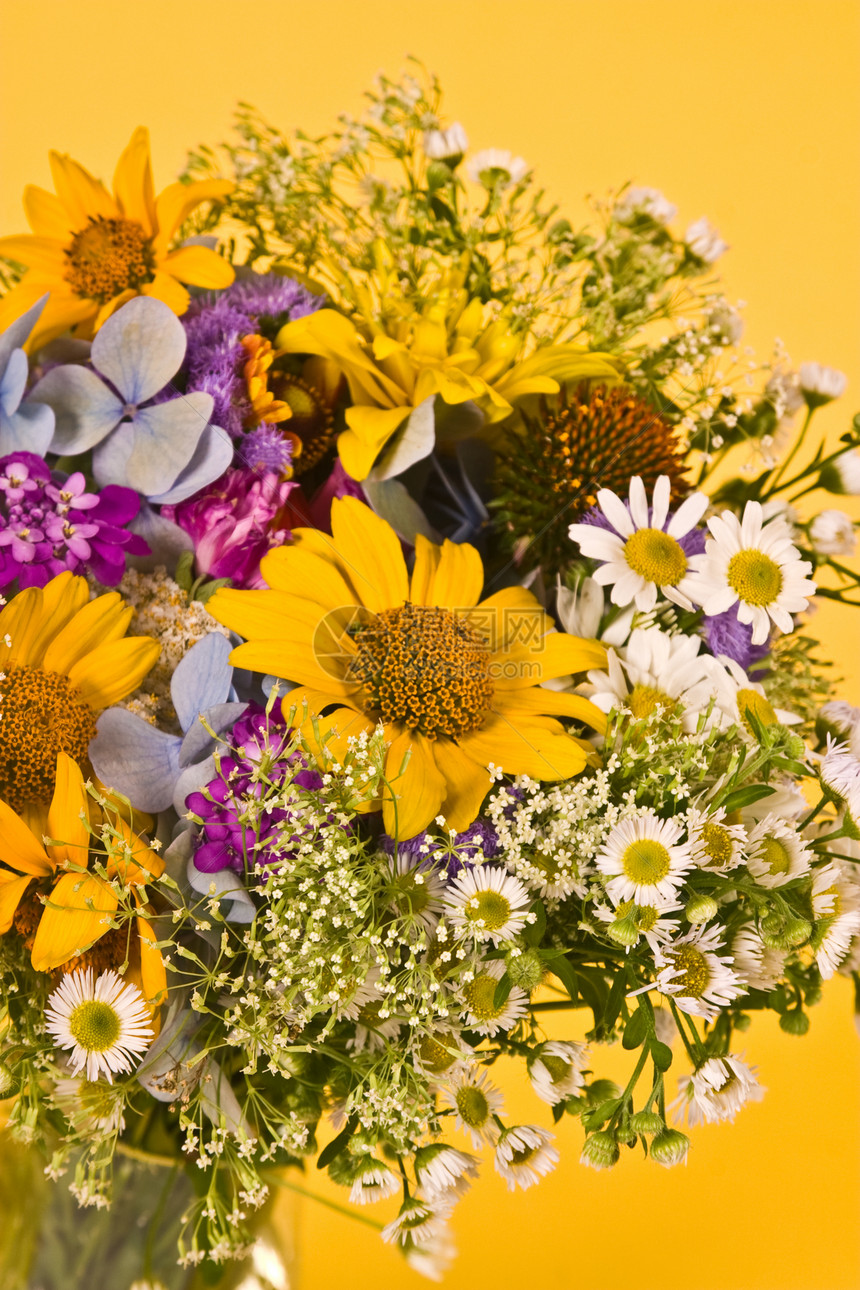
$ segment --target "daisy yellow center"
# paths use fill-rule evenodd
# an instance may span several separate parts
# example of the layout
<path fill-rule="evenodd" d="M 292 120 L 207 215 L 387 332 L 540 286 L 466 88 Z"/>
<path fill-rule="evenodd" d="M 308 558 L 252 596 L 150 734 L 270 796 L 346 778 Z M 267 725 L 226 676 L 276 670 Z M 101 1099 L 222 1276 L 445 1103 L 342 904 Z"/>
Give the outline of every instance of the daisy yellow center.
<path fill-rule="evenodd" d="M 427 908 L 430 898 L 426 883 L 418 884 L 413 875 L 405 875 L 400 877 L 397 884 L 401 898 L 411 914 L 420 914 Z"/>
<path fill-rule="evenodd" d="M 687 570 L 687 556 L 676 539 L 661 530 L 650 528 L 638 529 L 625 543 L 624 554 L 628 566 L 646 581 L 661 586 L 674 585 L 681 581 Z"/>
<path fill-rule="evenodd" d="M 745 549 L 733 555 L 728 564 L 727 578 L 730 585 L 742 601 L 757 607 L 765 606 L 776 601 L 782 589 L 783 579 L 780 567 L 771 557 L 756 549 Z"/>
<path fill-rule="evenodd" d="M 422 1063 L 430 1073 L 441 1074 L 452 1066 L 456 1058 L 446 1047 L 442 1042 L 432 1036 L 425 1036 L 421 1041 L 419 1050 Z"/>
<path fill-rule="evenodd" d="M 645 719 L 660 707 L 673 707 L 674 701 L 666 694 L 657 688 L 642 684 L 636 684 L 626 700 L 627 706 L 636 720 Z"/>
<path fill-rule="evenodd" d="M 628 845 L 622 857 L 622 866 L 625 876 L 637 886 L 649 886 L 657 883 L 666 878 L 670 871 L 671 865 L 669 851 L 664 845 L 653 839 L 641 838 Z"/>
<path fill-rule="evenodd" d="M 527 1146 L 518 1148 L 513 1151 L 508 1162 L 511 1167 L 523 1166 L 533 1159 L 538 1153 L 539 1148 L 532 1146 Z"/>
<path fill-rule="evenodd" d="M 702 827 L 702 840 L 707 859 L 707 864 L 715 868 L 724 868 L 731 860 L 733 852 L 732 838 L 726 827 L 707 821 Z"/>
<path fill-rule="evenodd" d="M 549 1054 L 542 1054 L 540 1058 L 541 1063 L 547 1070 L 554 1085 L 559 1084 L 568 1077 L 571 1069 L 571 1065 L 558 1056 Z"/>
<path fill-rule="evenodd" d="M 628 900 L 620 903 L 616 911 L 616 917 L 620 919 L 629 917 L 633 919 L 636 927 L 639 931 L 647 932 L 651 930 L 659 919 L 658 910 L 653 906 L 637 906 L 634 901 Z"/>
<path fill-rule="evenodd" d="M 700 998 L 707 988 L 711 975 L 705 955 L 691 944 L 679 948 L 672 955 L 673 963 L 679 974 L 673 978 L 673 992 L 685 997 Z"/>
<path fill-rule="evenodd" d="M 121 1035 L 121 1023 L 118 1013 L 110 1004 L 97 1000 L 88 1000 L 77 1005 L 69 1016 L 69 1030 L 76 1043 L 88 1052 L 105 1052 L 115 1045 Z"/>
<path fill-rule="evenodd" d="M 778 720 L 775 711 L 769 701 L 762 695 L 751 689 L 740 689 L 737 694 L 738 711 L 744 724 L 750 732 L 754 733 L 748 715 L 753 714 L 763 726 L 776 724 Z"/>
<path fill-rule="evenodd" d="M 109 1118 L 116 1109 L 116 1102 L 110 1086 L 98 1081 L 81 1080 L 78 1092 L 78 1096 L 81 1107 L 89 1116 L 96 1120 Z"/>
<path fill-rule="evenodd" d="M 64 254 L 68 263 L 64 277 L 76 296 L 105 304 L 128 289 L 137 291 L 141 285 L 152 277 L 155 265 L 151 243 L 140 224 L 134 221 L 91 216 L 89 223 L 75 235 Z"/>
<path fill-rule="evenodd" d="M 494 1000 L 498 981 L 487 973 L 475 977 L 466 987 L 464 991 L 464 999 L 471 1013 L 480 1021 L 487 1021 L 497 1018 L 501 1013 L 503 1009 L 496 1007 Z"/>
<path fill-rule="evenodd" d="M 369 623 L 358 626 L 352 635 L 358 648 L 349 668 L 348 679 L 362 683 L 367 693 L 367 706 L 385 723 L 395 723 L 434 739 L 438 737 L 455 738 L 482 727 L 488 714 L 493 694 L 489 653 L 485 642 L 462 616 L 443 608 L 406 605 L 380 612 Z"/>
<path fill-rule="evenodd" d="M 504 927 L 511 915 L 511 905 L 505 896 L 495 890 L 484 890 L 472 897 L 467 903 L 464 910 L 465 916 L 469 921 L 481 923 L 487 930 L 494 931 Z"/>
<path fill-rule="evenodd" d="M 786 874 L 790 871 L 791 861 L 791 854 L 781 840 L 769 834 L 763 841 L 761 853 L 762 861 L 772 875 Z"/>
<path fill-rule="evenodd" d="M 460 1118 L 467 1126 L 477 1129 L 486 1123 L 490 1114 L 490 1106 L 485 1094 L 478 1088 L 472 1085 L 467 1085 L 457 1090 L 456 1097 L 456 1105 Z"/>
<path fill-rule="evenodd" d="M 51 798 L 55 781 L 57 754 L 61 750 L 79 764 L 85 762 L 90 741 L 96 734 L 95 715 L 64 675 L 27 667 L 11 667 L 0 685 L 0 796 L 16 811 L 33 802 L 47 803 Z"/>

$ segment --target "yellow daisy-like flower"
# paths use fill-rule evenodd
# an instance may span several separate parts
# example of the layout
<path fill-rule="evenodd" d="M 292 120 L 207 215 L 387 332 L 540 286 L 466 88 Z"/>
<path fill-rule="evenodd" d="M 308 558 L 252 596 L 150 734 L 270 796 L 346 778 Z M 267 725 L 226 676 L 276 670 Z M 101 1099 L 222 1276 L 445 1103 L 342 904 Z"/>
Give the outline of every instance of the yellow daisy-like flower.
<path fill-rule="evenodd" d="M 138 293 L 160 299 L 179 316 L 188 308 L 189 295 L 183 283 L 211 289 L 226 288 L 234 279 L 233 268 L 212 249 L 196 245 L 171 250 L 171 242 L 180 225 L 200 202 L 224 198 L 234 188 L 230 181 L 210 180 L 188 184 L 174 183 L 154 197 L 148 130 L 139 126 L 118 162 L 113 183 L 113 194 L 72 157 L 52 151 L 49 156 L 56 194 L 29 184 L 24 191 L 24 207 L 33 234 L 0 237 L 0 254 L 29 268 L 20 283 L 0 301 L 0 332 L 45 294 L 51 294 L 27 348 L 34 350 L 72 326 L 84 338 L 91 337 L 114 311 Z"/>
<path fill-rule="evenodd" d="M 4 675 L 0 690 L 0 798 L 34 822 L 50 801 L 54 788 L 57 754 L 62 751 L 79 764 L 86 762 L 89 744 L 95 734 L 97 714 L 134 691 L 158 658 L 161 645 L 149 637 L 125 637 L 134 611 L 115 591 L 90 600 L 86 579 L 65 572 L 51 580 L 45 587 L 21 590 L 0 612 L 0 670 Z"/>
<path fill-rule="evenodd" d="M 119 907 L 119 898 L 112 883 L 94 872 L 87 872 L 91 842 L 90 809 L 92 804 L 78 765 L 62 752 L 57 757 L 54 791 L 46 821 L 47 834 L 58 841 L 44 844 L 8 804 L 0 798 L 0 861 L 9 868 L 0 868 L 0 936 L 9 931 L 32 886 L 44 899 L 43 907 L 37 899 L 38 919 L 32 939 L 31 960 L 36 971 L 49 972 L 61 967 L 71 971 L 84 964 L 80 959 L 101 941 L 108 960 L 98 967 L 119 966 L 128 957 L 130 978 L 139 984 L 148 1003 L 162 1003 L 166 993 L 166 971 L 147 913 L 145 883 L 163 873 L 164 861 L 119 817 L 110 821 L 115 835 L 108 844 L 106 867 L 108 879 L 119 878 L 132 890 L 132 899 L 138 912 L 134 918 L 134 940 L 131 945 L 124 930 L 111 928 L 110 921 Z M 104 944 L 106 936 L 120 944 Z"/>
<path fill-rule="evenodd" d="M 411 579 L 396 532 L 359 500 L 344 497 L 332 505 L 332 538 L 317 530 L 297 528 L 294 543 L 267 553 L 260 568 L 271 590 L 219 590 L 208 605 L 217 620 L 247 638 L 231 655 L 234 664 L 299 682 L 283 699 L 284 712 L 309 713 L 305 729 L 316 716 L 321 737 L 333 734 L 332 749 L 382 722 L 389 742 L 383 812 L 387 832 L 402 839 L 416 835 L 441 813 L 459 831 L 475 819 L 491 782 L 487 766 L 548 781 L 577 775 L 588 761 L 588 744 L 571 736 L 557 718 L 565 715 L 602 730 L 606 719 L 589 701 L 577 695 L 543 688 L 543 682 L 604 664 L 604 647 L 557 631 L 531 592 L 516 586 L 480 599 L 485 576 L 480 555 L 471 545 L 446 542 L 440 547 L 419 536 Z"/>

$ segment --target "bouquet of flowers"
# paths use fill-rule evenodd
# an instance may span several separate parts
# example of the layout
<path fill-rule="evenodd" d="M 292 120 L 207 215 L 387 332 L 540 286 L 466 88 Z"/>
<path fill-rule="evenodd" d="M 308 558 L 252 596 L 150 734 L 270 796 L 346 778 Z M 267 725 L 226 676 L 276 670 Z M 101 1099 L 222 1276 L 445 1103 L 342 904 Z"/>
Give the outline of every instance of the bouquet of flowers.
<path fill-rule="evenodd" d="M 831 447 L 811 429 L 816 410 L 844 392 L 843 374 L 810 362 L 793 371 L 781 348 L 764 364 L 739 345 L 743 323 L 713 274 L 725 244 L 704 218 L 676 233 L 674 207 L 655 189 L 628 187 L 595 204 L 590 226 L 577 229 L 548 202 L 525 161 L 497 148 L 471 154 L 463 127 L 444 121 L 436 79 L 417 69 L 377 82 L 365 113 L 320 138 L 285 136 L 241 105 L 232 142 L 192 153 L 184 176 L 155 196 L 146 130 L 135 130 L 109 189 L 69 156 L 50 155 L 55 192 L 29 186 L 23 199 L 33 234 L 0 238 L 0 587 L 0 1088 L 12 1132 L 42 1148 L 82 1205 L 106 1206 L 115 1165 L 131 1152 L 174 1155 L 192 1174 L 178 1247 L 182 1265 L 243 1255 L 274 1167 L 317 1164 L 360 1205 L 395 1197 L 382 1236 L 433 1277 L 450 1253 L 445 1221 L 485 1159 L 514 1187 L 528 1188 L 559 1163 L 549 1121 L 581 1119 L 583 1164 L 609 1169 L 638 1143 L 659 1166 L 685 1161 L 691 1141 L 677 1124 L 728 1120 L 763 1091 L 736 1038 L 764 1008 L 799 1036 L 827 978 L 860 970 L 860 711 L 833 697 L 828 661 L 807 629 L 816 596 L 858 604 L 853 521 L 838 508 L 804 514 L 807 493 L 860 494 L 860 416 Z M 501 1054 L 518 1059 L 537 1099 L 534 1124 L 510 1121 L 491 1069 Z M 625 1087 L 601 1076 L 601 1046 L 619 1040 L 631 1059 Z"/>

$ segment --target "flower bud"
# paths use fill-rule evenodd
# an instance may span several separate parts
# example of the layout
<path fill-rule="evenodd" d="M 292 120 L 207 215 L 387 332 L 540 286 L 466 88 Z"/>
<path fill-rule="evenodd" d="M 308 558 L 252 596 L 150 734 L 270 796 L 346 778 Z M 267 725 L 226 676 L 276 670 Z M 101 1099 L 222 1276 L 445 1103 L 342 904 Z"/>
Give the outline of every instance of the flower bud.
<path fill-rule="evenodd" d="M 634 1132 L 640 1135 L 656 1135 L 666 1128 L 664 1120 L 656 1111 L 639 1111 L 632 1116 L 629 1123 Z"/>
<path fill-rule="evenodd" d="M 580 1163 L 591 1167 L 597 1170 L 609 1169 L 617 1163 L 620 1155 L 620 1151 L 613 1134 L 601 1131 L 591 1134 L 586 1138 L 580 1159 Z"/>
<path fill-rule="evenodd" d="M 0 1060 L 0 1099 L 3 1099 L 11 1095 L 14 1089 L 15 1082 L 13 1074 L 9 1066 L 4 1062 Z"/>
<path fill-rule="evenodd" d="M 635 944 L 639 940 L 640 932 L 636 921 L 635 908 L 621 918 L 617 918 L 607 926 L 606 930 L 608 937 L 620 946 L 629 947 Z"/>
<path fill-rule="evenodd" d="M 784 918 L 775 912 L 763 920 L 761 927 L 762 942 L 769 948 L 784 949 L 795 948 L 803 944 L 808 940 L 812 930 L 812 925 L 808 920 L 797 917 Z"/>
<path fill-rule="evenodd" d="M 748 1014 L 742 1013 L 738 1013 L 732 1016 L 733 1027 L 740 1032 L 744 1032 L 748 1030 L 751 1024 L 751 1018 Z"/>
<path fill-rule="evenodd" d="M 508 974 L 513 985 L 530 992 L 540 985 L 546 975 L 546 968 L 538 952 L 531 948 L 519 953 L 511 952 L 506 956 L 505 965 Z"/>
<path fill-rule="evenodd" d="M 707 924 L 716 914 L 719 908 L 716 901 L 711 895 L 699 894 L 692 897 L 688 902 L 685 908 L 685 918 L 693 925 Z"/>
<path fill-rule="evenodd" d="M 595 1081 L 583 1091 L 589 1108 L 594 1108 L 605 1102 L 618 1098 L 621 1093 L 621 1087 L 612 1080 L 603 1079 Z"/>
<path fill-rule="evenodd" d="M 668 1168 L 685 1162 L 691 1142 L 687 1136 L 679 1131 L 666 1128 L 654 1138 L 651 1144 L 650 1153 L 653 1159 L 659 1164 Z"/>
<path fill-rule="evenodd" d="M 800 1007 L 781 1014 L 779 1022 L 780 1027 L 785 1033 L 797 1036 L 804 1036 L 810 1028 L 810 1021 L 808 1016 Z"/>

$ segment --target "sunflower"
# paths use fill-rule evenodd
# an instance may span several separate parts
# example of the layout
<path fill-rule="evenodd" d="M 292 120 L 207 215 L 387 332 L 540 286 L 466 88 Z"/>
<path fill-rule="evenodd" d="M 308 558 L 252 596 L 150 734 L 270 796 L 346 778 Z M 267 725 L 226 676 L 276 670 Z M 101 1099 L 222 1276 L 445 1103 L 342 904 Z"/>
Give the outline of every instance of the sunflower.
<path fill-rule="evenodd" d="M 596 643 L 557 632 L 531 592 L 513 586 L 480 600 L 484 579 L 481 557 L 471 545 L 446 542 L 440 547 L 419 536 L 411 580 L 395 530 L 360 501 L 344 497 L 332 504 L 332 538 L 314 529 L 295 529 L 293 544 L 267 553 L 260 568 L 271 589 L 255 591 L 220 589 L 208 604 L 217 620 L 247 638 L 231 655 L 234 664 L 299 682 L 283 699 L 284 709 L 325 717 L 317 726 L 323 736 L 331 731 L 342 748 L 345 740 L 383 723 L 388 743 L 383 817 L 387 832 L 402 839 L 416 835 L 441 813 L 453 829 L 462 831 L 474 820 L 492 781 L 487 766 L 543 780 L 561 780 L 580 773 L 588 759 L 588 746 L 568 733 L 557 717 L 566 716 L 602 729 L 605 718 L 579 695 L 542 688 L 543 682 L 603 664 L 605 649 Z"/>
<path fill-rule="evenodd" d="M 152 912 L 146 901 L 145 883 L 163 873 L 163 860 L 118 816 L 110 815 L 108 828 L 102 831 L 102 852 L 107 878 L 87 869 L 93 833 L 91 803 L 80 769 L 70 757 L 60 751 L 56 760 L 54 792 L 47 815 L 47 834 L 56 841 L 43 843 L 6 801 L 0 800 L 0 859 L 7 868 L 0 868 L 0 936 L 15 926 L 31 950 L 32 966 L 39 972 L 72 971 L 89 966 L 101 971 L 129 960 L 130 978 L 140 984 L 144 997 L 153 1005 L 162 1001 L 166 992 L 166 972 L 148 916 Z M 127 930 L 109 926 L 120 904 L 115 878 L 128 888 L 134 908 L 134 936 L 130 945 Z"/>
<path fill-rule="evenodd" d="M 0 711 L 0 797 L 34 823 L 50 801 L 54 788 L 57 753 L 63 751 L 81 765 L 86 761 L 89 743 L 95 734 L 97 713 L 129 695 L 140 683 L 160 654 L 160 644 L 148 637 L 124 637 L 134 611 L 115 591 L 90 600 L 87 580 L 64 571 L 42 588 L 27 588 L 16 595 L 0 612 L 0 670 L 4 673 Z"/>
<path fill-rule="evenodd" d="M 29 184 L 24 191 L 24 208 L 33 233 L 0 238 L 0 256 L 27 265 L 28 272 L 0 303 L 0 332 L 45 294 L 51 294 L 28 346 L 34 350 L 72 326 L 78 336 L 89 339 L 115 310 L 138 293 L 160 299 L 179 316 L 188 308 L 189 295 L 182 283 L 212 289 L 228 287 L 234 279 L 233 268 L 213 250 L 197 245 L 170 250 L 171 239 L 190 213 L 200 202 L 224 198 L 234 187 L 229 181 L 213 179 L 189 184 L 174 183 L 154 197 L 148 130 L 139 126 L 119 160 L 114 177 L 112 194 L 74 159 L 53 151 L 48 155 L 57 194 Z"/>

